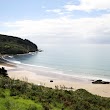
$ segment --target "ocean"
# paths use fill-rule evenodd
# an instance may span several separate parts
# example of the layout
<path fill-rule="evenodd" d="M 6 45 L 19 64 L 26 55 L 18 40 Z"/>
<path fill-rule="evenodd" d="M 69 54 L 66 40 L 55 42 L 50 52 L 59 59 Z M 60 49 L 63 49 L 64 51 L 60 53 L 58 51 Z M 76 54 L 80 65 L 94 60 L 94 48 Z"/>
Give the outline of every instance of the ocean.
<path fill-rule="evenodd" d="M 71 75 L 78 78 L 82 78 L 86 79 L 91 80 L 101 79 L 106 81 L 110 81 L 110 45 L 100 44 L 71 44 L 73 43 L 67 44 L 62 43 L 64 44 L 56 43 L 58 44 L 40 45 L 37 46 L 44 51 L 40 52 L 32 53 L 21 55 L 7 56 L 6 59 L 11 61 L 17 64 L 22 64 L 30 66 L 33 68 L 35 68 L 46 71 L 50 71 L 54 73 L 58 73 L 62 74 Z"/>

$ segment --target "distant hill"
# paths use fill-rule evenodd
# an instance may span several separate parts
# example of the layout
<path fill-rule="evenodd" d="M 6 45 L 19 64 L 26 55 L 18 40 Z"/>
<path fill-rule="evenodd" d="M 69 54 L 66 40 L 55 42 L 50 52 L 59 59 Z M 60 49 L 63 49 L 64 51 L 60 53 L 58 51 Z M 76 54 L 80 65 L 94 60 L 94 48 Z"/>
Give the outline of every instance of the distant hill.
<path fill-rule="evenodd" d="M 38 49 L 37 45 L 36 45 L 30 41 L 26 39 L 23 40 L 23 39 L 17 37 L 5 35 L 0 34 L 0 53 L 3 54 L 24 54 L 25 53 L 38 51 Z"/>

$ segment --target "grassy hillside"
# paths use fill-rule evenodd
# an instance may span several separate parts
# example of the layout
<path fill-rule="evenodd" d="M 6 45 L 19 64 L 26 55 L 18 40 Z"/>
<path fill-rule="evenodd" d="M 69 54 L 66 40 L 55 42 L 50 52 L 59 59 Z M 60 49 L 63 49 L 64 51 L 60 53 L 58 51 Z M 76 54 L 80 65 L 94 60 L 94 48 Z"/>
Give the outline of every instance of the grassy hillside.
<path fill-rule="evenodd" d="M 99 96 L 93 95 L 85 90 L 81 89 L 74 91 L 61 90 L 48 88 L 46 87 L 39 86 L 25 82 L 17 80 L 13 80 L 7 77 L 0 76 L 0 110 L 110 110 L 110 98 L 104 98 Z"/>
<path fill-rule="evenodd" d="M 30 52 L 34 52 L 38 50 L 37 46 L 33 43 L 30 41 L 26 39 L 24 40 L 20 38 L 11 36 L 4 35 L 0 34 L 0 53 L 3 54 L 21 54 Z"/>

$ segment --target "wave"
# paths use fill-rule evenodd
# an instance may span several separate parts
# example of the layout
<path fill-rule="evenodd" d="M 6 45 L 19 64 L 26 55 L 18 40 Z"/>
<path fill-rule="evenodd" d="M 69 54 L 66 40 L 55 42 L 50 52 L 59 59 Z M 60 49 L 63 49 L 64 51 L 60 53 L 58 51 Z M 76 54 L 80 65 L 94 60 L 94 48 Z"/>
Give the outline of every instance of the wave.
<path fill-rule="evenodd" d="M 2 56 L 2 60 L 3 58 L 4 60 L 9 62 L 11 63 L 20 64 L 24 64 L 20 62 L 21 61 L 16 60 L 15 56 L 23 56 L 27 55 L 25 56 L 30 55 L 34 55 L 38 52 L 28 52 L 30 53 L 23 54 L 11 55 L 6 55 Z"/>
<path fill-rule="evenodd" d="M 66 78 L 67 77 L 74 78 L 78 80 L 79 79 L 85 81 L 83 80 L 88 81 L 101 79 L 105 81 L 110 81 L 109 76 L 108 79 L 105 75 L 105 77 L 101 76 L 98 76 L 94 74 L 75 73 L 73 70 L 69 70 L 65 71 L 66 70 L 60 70 L 56 68 L 46 67 L 48 66 L 35 65 L 23 63 L 19 61 L 15 60 L 11 60 L 13 59 L 13 56 L 9 57 L 11 56 L 7 56 L 11 59 L 8 59 L 4 57 L 3 58 L 4 60 L 9 62 L 12 63 L 13 63 L 19 66 L 32 70 L 36 70 L 41 71 L 47 73 L 56 74 L 54 75 L 59 75 L 60 78 L 61 76 Z"/>
<path fill-rule="evenodd" d="M 21 64 L 21 62 L 20 61 L 12 60 L 10 60 L 14 58 L 14 56 L 8 56 L 10 55 L 6 56 L 2 56 L 2 59 L 6 62 L 17 64 Z"/>
<path fill-rule="evenodd" d="M 60 76 L 65 77 L 73 78 L 74 80 L 74 78 L 78 80 L 85 81 L 89 81 L 101 79 L 104 81 L 110 81 L 110 79 L 102 76 L 97 76 L 90 74 L 92 75 L 87 75 L 82 73 L 78 73 L 78 74 L 72 71 L 74 70 L 69 71 L 71 70 L 68 71 L 68 72 L 64 70 L 57 70 L 59 69 L 49 67 L 37 65 L 34 65 L 22 63 L 20 64 L 27 67 L 27 65 L 29 70 L 29 68 L 33 70 L 35 69 L 41 72 L 49 73 Z"/>
<path fill-rule="evenodd" d="M 19 61 L 11 61 L 12 63 L 19 64 L 23 64 Z"/>
<path fill-rule="evenodd" d="M 8 56 L 9 58 L 13 58 L 13 56 Z"/>
<path fill-rule="evenodd" d="M 30 55 L 34 55 L 38 53 L 39 52 L 31 52 L 27 53 L 21 54 L 16 54 L 19 56 Z"/>

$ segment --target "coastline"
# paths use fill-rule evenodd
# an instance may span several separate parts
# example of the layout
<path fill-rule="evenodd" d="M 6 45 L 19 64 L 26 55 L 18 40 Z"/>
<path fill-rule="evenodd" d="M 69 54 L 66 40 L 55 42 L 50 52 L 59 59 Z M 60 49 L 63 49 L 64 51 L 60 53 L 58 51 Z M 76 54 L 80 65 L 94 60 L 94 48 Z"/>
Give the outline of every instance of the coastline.
<path fill-rule="evenodd" d="M 0 66 L 4 66 L 11 67 L 15 67 L 15 64 L 6 60 L 3 58 L 5 56 L 0 55 Z"/>
<path fill-rule="evenodd" d="M 80 89 L 84 89 L 90 92 L 90 93 L 104 97 L 110 97 L 110 84 L 92 84 L 91 81 L 85 81 L 74 77 L 64 76 L 66 75 L 57 74 L 45 71 L 39 70 L 37 69 L 33 70 L 33 68 L 28 68 L 27 66 L 17 65 L 13 63 L 8 63 L 4 61 L 3 64 L 1 61 L 0 63 L 0 67 L 5 67 L 6 70 L 8 70 L 8 74 L 10 78 L 15 79 L 17 79 L 31 83 L 33 83 L 37 85 L 42 85 L 46 87 L 55 88 L 56 85 L 60 90 L 60 88 L 65 87 L 64 89 L 71 90 L 69 89 L 75 90 Z M 51 79 L 54 82 L 50 82 Z"/>

